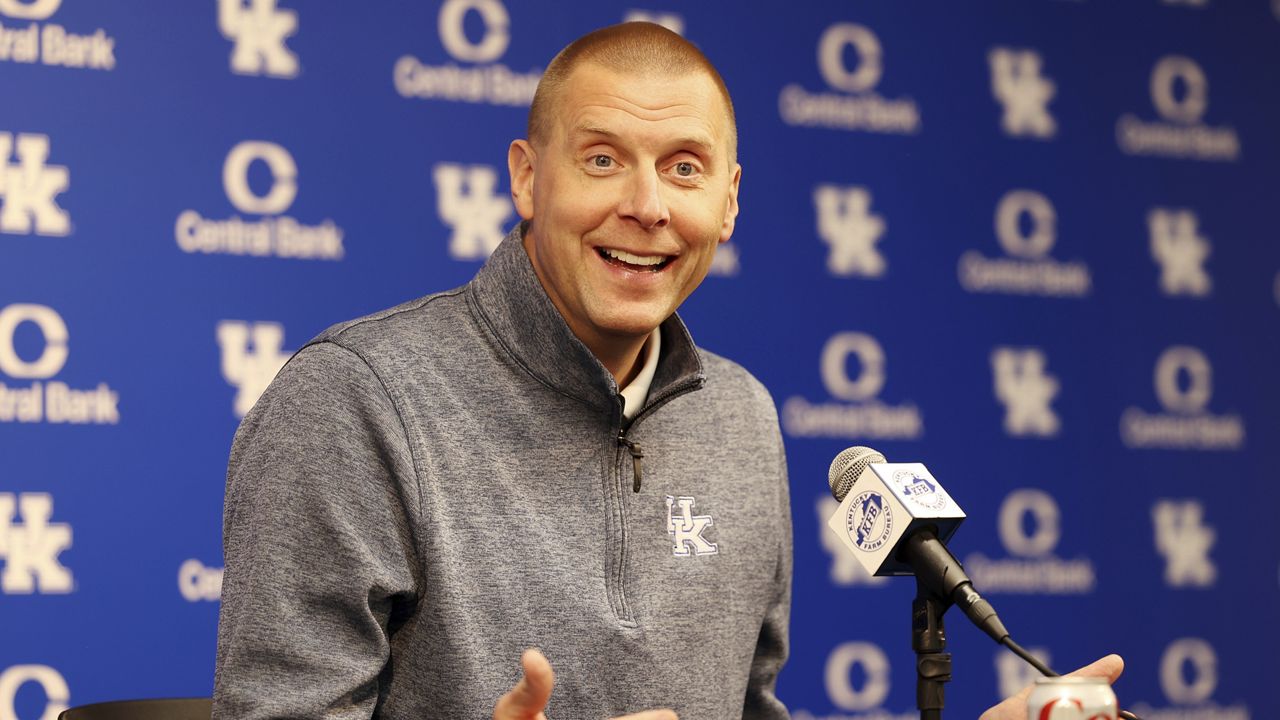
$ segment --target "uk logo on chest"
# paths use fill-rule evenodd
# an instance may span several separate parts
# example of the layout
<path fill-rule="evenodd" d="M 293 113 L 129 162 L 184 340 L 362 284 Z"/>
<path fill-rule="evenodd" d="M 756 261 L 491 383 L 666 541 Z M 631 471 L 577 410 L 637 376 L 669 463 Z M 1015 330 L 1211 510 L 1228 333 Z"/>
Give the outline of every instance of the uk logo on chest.
<path fill-rule="evenodd" d="M 718 554 L 718 545 L 705 539 L 704 534 L 714 523 L 711 515 L 694 515 L 695 497 L 681 497 L 665 496 L 667 511 L 667 530 L 672 539 L 674 557 L 713 555 Z"/>

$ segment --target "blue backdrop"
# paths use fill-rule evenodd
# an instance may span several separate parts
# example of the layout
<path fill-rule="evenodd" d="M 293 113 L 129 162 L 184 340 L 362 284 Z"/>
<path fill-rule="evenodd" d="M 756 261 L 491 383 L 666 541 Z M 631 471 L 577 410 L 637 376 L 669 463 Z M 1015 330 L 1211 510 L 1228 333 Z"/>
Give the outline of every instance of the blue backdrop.
<path fill-rule="evenodd" d="M 737 104 L 744 171 L 738 231 L 682 313 L 701 345 L 741 361 L 774 392 L 788 446 L 796 537 L 792 656 L 779 690 L 797 717 L 885 719 L 914 716 L 909 580 L 870 580 L 837 552 L 827 528 L 826 464 L 844 446 L 867 443 L 897 461 L 924 461 L 970 514 L 952 546 L 1018 638 L 1064 671 L 1113 650 L 1129 660 L 1119 696 L 1147 718 L 1265 718 L 1280 623 L 1280 545 L 1267 529 L 1280 496 L 1275 484 L 1280 316 L 1280 252 L 1273 219 L 1280 196 L 1279 3 L 1266 0 L 1032 0 L 762 3 L 433 1 L 322 4 L 300 0 L 0 0 L 0 720 L 51 720 L 61 707 L 111 698 L 210 693 L 221 573 L 220 534 L 225 457 L 237 422 L 289 353 L 327 325 L 467 281 L 515 218 L 504 164 L 507 141 L 521 135 L 536 76 L 556 50 L 583 32 L 633 16 L 664 22 L 699 44 L 721 69 Z M 955 616 L 949 638 L 956 664 L 947 715 L 970 718 L 1030 678 L 1017 662 Z"/>

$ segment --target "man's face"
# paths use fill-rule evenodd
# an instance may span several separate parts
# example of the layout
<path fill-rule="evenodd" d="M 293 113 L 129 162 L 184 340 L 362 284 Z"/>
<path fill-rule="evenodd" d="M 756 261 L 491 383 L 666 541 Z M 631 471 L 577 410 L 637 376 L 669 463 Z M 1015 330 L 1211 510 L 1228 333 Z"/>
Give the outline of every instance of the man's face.
<path fill-rule="evenodd" d="M 574 333 L 596 352 L 615 341 L 647 335 L 673 312 L 706 276 L 718 244 L 729 239 L 735 224 L 740 166 L 730 164 L 728 119 L 725 104 L 714 82 L 702 72 L 681 77 L 647 77 L 613 72 L 589 63 L 573 70 L 551 108 L 554 122 L 536 147 L 516 140 L 509 155 L 513 193 L 520 216 L 532 222 L 524 243 L 540 281 Z"/>

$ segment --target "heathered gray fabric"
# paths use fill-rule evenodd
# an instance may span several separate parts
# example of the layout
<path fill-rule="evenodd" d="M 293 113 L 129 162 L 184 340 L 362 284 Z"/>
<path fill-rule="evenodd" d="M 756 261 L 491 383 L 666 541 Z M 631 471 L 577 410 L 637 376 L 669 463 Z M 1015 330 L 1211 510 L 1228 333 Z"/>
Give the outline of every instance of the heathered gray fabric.
<path fill-rule="evenodd" d="M 236 436 L 228 471 L 224 545 L 226 565 L 218 643 L 214 716 L 217 720 L 271 718 L 489 718 L 495 701 L 520 678 L 518 659 L 525 647 L 540 647 L 556 670 L 557 684 L 546 713 L 551 720 L 597 720 L 656 707 L 673 707 L 684 720 L 787 717 L 773 686 L 786 654 L 791 567 L 791 532 L 784 457 L 773 404 L 766 390 L 738 365 L 694 347 L 678 317 L 663 323 L 662 357 L 645 407 L 626 434 L 644 449 L 642 491 L 632 493 L 632 458 L 618 442 L 621 404 L 612 376 L 571 333 L 537 281 L 516 229 L 470 284 L 329 329 L 296 354 L 245 418 Z M 718 546 L 718 554 L 676 558 L 668 529 L 666 496 L 694 498 L 693 514 L 714 518 L 702 537 Z"/>

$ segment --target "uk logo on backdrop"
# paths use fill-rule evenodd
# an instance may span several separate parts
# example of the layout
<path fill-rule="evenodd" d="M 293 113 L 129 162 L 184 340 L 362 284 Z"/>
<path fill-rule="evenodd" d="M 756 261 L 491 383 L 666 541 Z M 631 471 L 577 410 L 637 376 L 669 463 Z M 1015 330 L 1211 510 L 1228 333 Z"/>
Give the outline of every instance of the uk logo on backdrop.
<path fill-rule="evenodd" d="M 1212 280 L 1205 269 L 1205 263 L 1211 252 L 1211 243 L 1200 234 L 1198 217 L 1194 211 L 1186 208 L 1153 208 L 1147 215 L 1151 256 L 1160 268 L 1159 284 L 1162 293 L 1168 296 L 1208 297 L 1212 288 Z"/>
<path fill-rule="evenodd" d="M 276 0 L 218 0 L 218 29 L 225 38 L 234 42 L 230 58 L 230 69 L 234 74 L 289 79 L 298 77 L 301 68 L 298 57 L 287 45 L 287 39 L 297 33 L 299 26 L 298 12 L 292 10 L 279 8 Z"/>
<path fill-rule="evenodd" d="M 396 62 L 393 69 L 394 88 L 401 97 L 506 106 L 527 106 L 531 103 L 542 69 L 534 68 L 524 72 L 514 71 L 499 61 L 506 52 L 512 39 L 511 19 L 506 6 L 499 0 L 444 0 L 436 20 L 440 44 L 453 61 L 438 65 L 430 65 L 410 54 L 403 55 Z M 477 40 L 469 36 L 463 23 L 473 14 L 478 18 L 483 29 Z"/>
<path fill-rule="evenodd" d="M 1171 587 L 1185 587 L 1204 588 L 1213 586 L 1217 576 L 1217 567 L 1209 554 L 1216 541 L 1216 530 L 1204 521 L 1204 504 L 1197 500 L 1183 500 L 1161 499 L 1154 504 L 1151 511 L 1154 533 L 1155 548 L 1165 559 L 1164 583 Z"/>
<path fill-rule="evenodd" d="M 922 413 L 912 401 L 889 405 L 881 401 L 879 395 L 887 380 L 887 361 L 884 349 L 875 337 L 862 332 L 839 332 L 828 339 L 821 353 L 819 364 L 822 381 L 832 400 L 813 404 L 799 395 L 790 397 L 784 402 L 781 416 L 784 432 L 793 437 L 824 437 L 850 439 L 917 439 L 925 433 Z"/>
<path fill-rule="evenodd" d="M 227 383 L 237 388 L 232 409 L 238 419 L 245 416 L 293 353 L 283 351 L 284 339 L 284 328 L 281 324 L 272 322 L 249 322 L 234 320 L 224 320 L 217 324 L 216 337 L 220 352 L 222 374 Z"/>
<path fill-rule="evenodd" d="M 827 259 L 828 272 L 837 277 L 857 277 L 876 278 L 885 275 L 888 263 L 876 247 L 887 227 L 883 217 L 871 212 L 872 196 L 867 188 L 860 186 L 842 186 L 827 184 L 818 184 L 813 193 L 818 236 L 830 248 Z"/>
<path fill-rule="evenodd" d="M 182 210 L 175 223 L 175 238 L 179 249 L 190 254 L 210 254 L 312 260 L 341 260 L 345 254 L 343 229 L 329 218 L 315 224 L 306 224 L 286 214 L 299 193 L 299 170 L 293 155 L 281 145 L 267 141 L 249 140 L 238 143 L 228 152 L 222 170 L 222 182 L 227 199 L 236 210 L 257 218 L 244 219 L 237 214 L 225 219 L 206 218 L 193 209 Z M 250 183 L 254 167 L 264 168 L 271 182 L 265 193 L 258 193 Z"/>
<path fill-rule="evenodd" d="M 19 25 L 6 26 L 0 22 L 0 61 L 18 64 L 42 64 L 48 66 L 110 71 L 116 67 L 115 39 L 100 28 L 86 34 L 72 32 L 60 24 L 49 21 L 61 7 L 62 0 L 0 0 L 0 21 L 18 21 Z"/>
<path fill-rule="evenodd" d="M 1244 447 L 1246 432 L 1244 420 L 1237 414 L 1214 414 L 1208 407 L 1213 394 L 1211 365 L 1207 356 L 1196 347 L 1176 345 L 1166 349 L 1157 360 L 1154 372 L 1155 394 L 1164 410 L 1154 413 L 1132 406 L 1125 409 L 1120 417 L 1120 433 L 1123 444 L 1131 448 L 1222 450 L 1238 450 Z"/>
<path fill-rule="evenodd" d="M 70 354 L 70 333 L 64 318 L 52 307 L 30 303 L 16 303 L 0 308 L 0 376 L 29 383 L 12 385 L 0 379 L 0 423 L 37 423 L 91 425 L 114 425 L 120 422 L 119 394 L 103 381 L 91 389 L 78 389 L 54 378 L 64 369 Z"/>
<path fill-rule="evenodd" d="M 1056 84 L 1042 75 L 1043 59 L 1035 50 L 995 47 L 988 52 L 992 94 L 1002 107 L 1001 128 L 1007 136 L 1052 139 L 1057 133 L 1057 123 L 1047 107 L 1056 93 Z"/>
<path fill-rule="evenodd" d="M 884 50 L 878 36 L 871 28 L 856 23 L 842 22 L 830 25 L 820 36 L 817 47 L 818 70 L 829 89 L 814 93 L 795 83 L 784 85 L 779 96 L 780 117 L 787 125 L 892 134 L 915 134 L 921 131 L 921 114 L 916 102 L 908 97 L 888 99 L 875 92 L 885 72 Z"/>
<path fill-rule="evenodd" d="M 989 258 L 974 250 L 963 252 L 958 263 L 958 278 L 962 287 L 970 293 L 993 293 L 1070 298 L 1083 298 L 1091 293 L 1092 281 L 1090 268 L 1082 260 L 1063 262 L 1051 257 L 1050 253 L 1057 240 L 1057 213 L 1053 204 L 1044 194 L 1028 189 L 1016 189 L 1008 192 L 998 201 L 994 219 L 996 237 L 1007 256 Z"/>
<path fill-rule="evenodd" d="M 514 207 L 508 192 L 498 192 L 499 170 L 489 165 L 464 165 L 453 163 L 437 163 L 432 169 L 437 198 L 437 212 L 441 221 L 453 228 L 448 243 L 448 254 L 452 259 L 468 261 L 485 259 L 496 249 L 505 235 L 508 222 L 514 214 Z"/>
<path fill-rule="evenodd" d="M 1063 559 L 1054 553 L 1062 537 L 1061 509 L 1053 496 L 1040 489 L 1025 488 L 1012 491 L 1006 497 L 999 510 L 997 529 L 1002 544 L 1011 557 L 989 558 L 980 553 L 971 553 L 963 562 L 975 586 L 991 593 L 1060 595 L 1073 595 L 1093 592 L 1096 584 L 1096 573 L 1093 561 L 1086 557 Z"/>
<path fill-rule="evenodd" d="M 46 236 L 65 236 L 71 233 L 70 215 L 57 204 L 57 196 L 69 190 L 70 174 L 66 166 L 49 164 L 51 141 L 48 135 L 0 133 L 0 232 L 11 234 L 34 234 Z"/>
<path fill-rule="evenodd" d="M 64 594 L 74 591 L 73 574 L 59 560 L 60 554 L 72 546 L 72 527 L 64 522 L 50 522 L 54 509 L 53 497 L 46 493 L 0 493 L 0 559 L 4 564 L 0 577 L 0 592 L 7 594 Z"/>
<path fill-rule="evenodd" d="M 889 577 L 877 577 L 870 574 L 842 542 L 837 534 L 829 531 L 828 520 L 839 510 L 839 503 L 829 493 L 820 496 L 815 504 L 818 517 L 818 532 L 821 545 L 831 558 L 829 573 L 829 579 L 832 584 L 840 587 L 863 586 L 882 586 L 889 581 Z"/>
<path fill-rule="evenodd" d="M 1129 113 L 1120 116 L 1116 125 L 1117 142 L 1121 151 L 1128 154 L 1208 161 L 1236 161 L 1242 152 L 1236 129 L 1226 125 L 1214 127 L 1204 123 L 1203 119 L 1209 107 L 1209 85 L 1207 76 L 1199 64 L 1190 58 L 1178 55 L 1167 55 L 1158 60 L 1152 70 L 1149 86 L 1151 101 L 1160 119 L 1149 122 Z"/>
<path fill-rule="evenodd" d="M 70 702 L 70 693 L 68 685 L 63 675 L 51 666 L 32 664 L 13 665 L 0 672 L 0 720 L 30 720 L 30 718 L 20 719 L 17 714 L 16 706 L 19 692 L 27 693 L 25 688 L 31 685 L 38 685 L 45 699 L 42 715 L 38 715 L 38 720 L 55 720 L 64 711 L 68 709 Z"/>
<path fill-rule="evenodd" d="M 1046 371 L 1047 357 L 1041 349 L 1033 348 L 996 347 L 992 352 L 990 359 L 993 373 L 994 395 L 1005 407 L 1003 426 L 1006 433 L 1014 437 L 1054 437 L 1060 432 L 1061 423 L 1051 404 L 1061 388 L 1057 378 Z"/>
<path fill-rule="evenodd" d="M 1250 708 L 1242 702 L 1223 707 L 1212 700 L 1218 687 L 1220 672 L 1218 655 L 1213 645 L 1203 638 L 1186 637 L 1173 640 L 1163 652 L 1159 667 L 1159 683 L 1167 703 L 1162 707 L 1143 702 L 1135 703 L 1132 710 L 1142 718 L 1184 717 L 1193 717 L 1197 720 L 1247 720 L 1252 716 Z"/>

